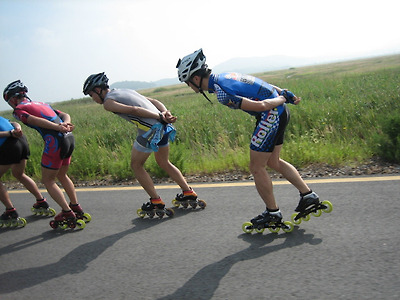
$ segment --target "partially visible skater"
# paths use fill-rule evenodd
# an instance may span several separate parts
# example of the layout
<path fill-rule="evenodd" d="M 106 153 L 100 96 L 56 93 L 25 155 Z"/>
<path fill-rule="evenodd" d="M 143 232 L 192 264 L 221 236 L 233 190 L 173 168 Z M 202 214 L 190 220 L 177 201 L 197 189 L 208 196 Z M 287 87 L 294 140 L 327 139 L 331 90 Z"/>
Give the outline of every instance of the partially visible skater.
<path fill-rule="evenodd" d="M 158 100 L 146 97 L 131 89 L 110 89 L 108 83 L 108 79 L 104 72 L 90 75 L 84 83 L 83 88 L 84 95 L 88 95 L 97 103 L 102 105 L 105 110 L 112 112 L 133 124 L 137 125 L 138 132 L 131 151 L 131 167 L 134 172 L 136 178 L 151 199 L 138 210 L 138 215 L 142 217 L 146 214 L 153 217 L 156 212 L 161 218 L 165 212 L 168 215 L 172 215 L 173 211 L 169 209 L 165 209 L 165 203 L 160 196 L 155 187 L 153 181 L 145 169 L 144 164 L 153 152 L 157 164 L 178 184 L 182 191 L 177 196 L 175 200 L 182 203 L 189 201 L 202 201 L 197 199 L 197 195 L 193 189 L 189 186 L 181 172 L 177 167 L 170 162 L 169 157 L 169 140 L 173 140 L 175 135 L 175 129 L 171 124 L 177 120 L 165 106 L 165 105 Z M 204 201 L 198 204 L 205 205 Z"/>
<path fill-rule="evenodd" d="M 22 183 L 29 192 L 31 192 L 38 202 L 45 201 L 36 184 L 29 176 L 25 174 L 25 167 L 30 154 L 29 146 L 26 138 L 23 134 L 20 124 L 16 122 L 12 122 L 0 116 L 0 178 L 9 170 L 11 169 L 12 174 L 18 181 Z M 0 200 L 5 206 L 6 210 L 0 217 L 0 228 L 4 225 L 9 226 L 25 226 L 27 220 L 19 217 L 16 209 L 11 201 L 10 197 L 4 184 L 0 180 Z"/>
<path fill-rule="evenodd" d="M 284 133 L 289 120 L 289 110 L 286 103 L 297 105 L 301 99 L 289 91 L 270 84 L 256 77 L 233 72 L 218 74 L 213 74 L 206 64 L 206 58 L 201 48 L 179 60 L 177 66 L 179 80 L 185 83 L 197 93 L 201 93 L 209 100 L 204 91 L 215 93 L 218 101 L 232 109 L 240 109 L 255 117 L 257 121 L 250 143 L 250 170 L 254 177 L 256 188 L 266 207 L 262 213 L 251 220 L 252 224 L 256 226 L 271 223 L 282 223 L 282 214 L 277 204 L 273 191 L 273 186 L 271 178 L 266 168 L 267 166 L 282 174 L 287 180 L 297 188 L 300 194 L 300 200 L 298 206 L 294 209 L 302 216 L 322 207 L 317 194 L 310 189 L 294 166 L 280 158 L 280 154 L 284 139 Z M 297 219 L 299 215 L 295 214 Z"/>
<path fill-rule="evenodd" d="M 19 79 L 8 84 L 3 93 L 4 100 L 14 109 L 13 113 L 15 118 L 19 120 L 26 125 L 38 131 L 44 142 L 44 148 L 41 161 L 42 181 L 50 195 L 62 209 L 61 213 L 57 214 L 54 220 L 49 224 L 54 228 L 59 226 L 73 228 L 77 225 L 83 229 L 85 222 L 81 222 L 83 219 L 89 222 L 91 218 L 89 214 L 85 214 L 78 202 L 74 184 L 67 174 L 71 162 L 71 158 L 75 145 L 75 140 L 72 133 L 74 126 L 71 122 L 70 114 L 54 109 L 49 105 L 42 102 L 32 101 L 27 95 L 28 89 Z M 60 182 L 70 200 L 70 204 L 68 204 L 62 191 L 56 182 L 56 178 Z M 48 205 L 42 202 L 37 204 L 38 208 L 41 205 Z"/>

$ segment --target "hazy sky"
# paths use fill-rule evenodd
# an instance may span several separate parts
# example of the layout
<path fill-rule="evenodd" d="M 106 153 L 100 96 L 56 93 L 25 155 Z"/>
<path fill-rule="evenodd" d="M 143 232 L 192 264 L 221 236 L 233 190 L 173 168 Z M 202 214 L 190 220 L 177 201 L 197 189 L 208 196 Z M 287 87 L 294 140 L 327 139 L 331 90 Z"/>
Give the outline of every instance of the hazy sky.
<path fill-rule="evenodd" d="M 300 57 L 328 57 L 337 59 L 363 56 L 400 53 L 399 11 L 400 5 L 398 0 L 362 1 L 281 0 L 277 1 L 265 0 L 238 1 L 234 0 L 85 0 L 0 0 L 0 86 L 1 92 L 10 81 L 20 79 L 28 86 L 30 98 L 38 101 L 51 102 L 81 98 L 83 82 L 89 74 L 105 71 L 111 83 L 124 80 L 149 81 L 176 77 L 176 61 L 180 58 L 202 47 L 207 59 L 208 65 L 212 67 L 234 57 L 258 57 L 274 55 L 284 55 Z M 0 110 L 9 109 L 5 102 L 1 101 Z"/>

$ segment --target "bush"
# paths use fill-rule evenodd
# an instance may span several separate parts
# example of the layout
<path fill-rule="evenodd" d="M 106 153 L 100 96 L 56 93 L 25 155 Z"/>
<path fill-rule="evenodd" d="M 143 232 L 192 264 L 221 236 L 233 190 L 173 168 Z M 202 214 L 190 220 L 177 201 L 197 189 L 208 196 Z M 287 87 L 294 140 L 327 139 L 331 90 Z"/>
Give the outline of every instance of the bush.
<path fill-rule="evenodd" d="M 393 113 L 390 117 L 383 118 L 381 122 L 382 134 L 376 135 L 377 141 L 377 154 L 382 158 L 390 162 L 399 163 L 400 161 L 400 111 L 398 111 Z"/>

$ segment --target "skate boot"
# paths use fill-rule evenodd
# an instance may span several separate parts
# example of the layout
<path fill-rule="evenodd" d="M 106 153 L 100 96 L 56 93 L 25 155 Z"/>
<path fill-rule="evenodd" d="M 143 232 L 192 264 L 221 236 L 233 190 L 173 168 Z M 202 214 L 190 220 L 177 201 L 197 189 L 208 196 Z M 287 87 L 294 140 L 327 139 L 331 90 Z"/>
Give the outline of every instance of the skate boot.
<path fill-rule="evenodd" d="M 174 211 L 170 208 L 165 208 L 165 204 L 162 200 L 161 198 L 153 199 L 151 197 L 149 202 L 143 204 L 141 208 L 137 210 L 137 213 L 139 217 L 144 218 L 146 214 L 147 215 L 151 218 L 153 218 L 156 214 L 160 219 L 164 217 L 165 214 L 170 217 L 174 216 Z"/>
<path fill-rule="evenodd" d="M 80 205 L 81 204 L 74 204 L 70 203 L 69 205 L 71 209 L 75 214 L 77 219 L 81 219 L 82 220 L 86 223 L 90 222 L 91 220 L 92 219 L 90 214 L 86 213 L 84 213 Z"/>
<path fill-rule="evenodd" d="M 55 216 L 54 220 L 50 221 L 50 226 L 54 229 L 58 228 L 59 227 L 62 229 L 73 228 L 77 227 L 81 229 L 85 228 L 85 224 L 86 225 L 84 221 L 80 219 L 77 219 L 76 216 L 72 210 L 68 211 L 63 211 Z"/>
<path fill-rule="evenodd" d="M 194 210 L 198 205 L 203 210 L 206 206 L 206 202 L 203 200 L 198 199 L 197 195 L 192 188 L 188 191 L 184 191 L 181 193 L 176 195 L 176 199 L 172 200 L 172 205 L 173 203 L 174 207 L 179 208 L 180 204 L 183 208 L 188 208 L 189 204 Z"/>
<path fill-rule="evenodd" d="M 322 212 L 329 213 L 332 211 L 332 206 L 331 202 L 325 200 L 321 202 L 318 195 L 315 192 L 311 191 L 306 194 L 300 194 L 300 200 L 298 205 L 295 210 L 297 213 L 292 214 L 291 218 L 294 224 L 299 225 L 302 220 L 306 221 L 310 220 L 310 214 L 316 217 L 321 216 Z"/>
<path fill-rule="evenodd" d="M 23 218 L 19 217 L 17 212 L 15 208 L 10 208 L 12 209 L 6 209 L 6 210 L 0 217 L 0 228 L 4 226 L 7 227 L 24 227 L 27 223 L 27 221 Z"/>
<path fill-rule="evenodd" d="M 280 211 L 272 212 L 265 210 L 262 214 L 255 217 L 249 222 L 245 222 L 242 226 L 242 230 L 246 233 L 251 233 L 254 229 L 258 233 L 262 233 L 267 227 L 271 233 L 276 233 L 280 231 L 281 227 L 284 232 L 290 232 L 295 228 L 291 222 L 287 221 L 282 222 L 282 215 Z"/>
<path fill-rule="evenodd" d="M 56 212 L 53 208 L 50 208 L 48 203 L 45 198 L 44 199 L 38 200 L 36 202 L 31 209 L 34 215 L 53 216 L 55 216 Z"/>

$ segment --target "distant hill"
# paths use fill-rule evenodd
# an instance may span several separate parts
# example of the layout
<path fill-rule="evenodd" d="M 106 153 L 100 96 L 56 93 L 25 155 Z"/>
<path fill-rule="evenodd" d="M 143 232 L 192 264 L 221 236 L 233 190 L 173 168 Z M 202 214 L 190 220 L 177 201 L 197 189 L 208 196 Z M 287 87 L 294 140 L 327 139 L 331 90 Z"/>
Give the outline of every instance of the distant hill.
<path fill-rule="evenodd" d="M 316 63 L 315 59 L 307 58 L 300 58 L 284 56 L 269 56 L 267 57 L 258 57 L 234 58 L 215 66 L 212 68 L 213 72 L 218 73 L 233 71 L 241 73 L 254 73 L 278 70 L 315 64 Z M 179 82 L 177 78 L 162 79 L 154 82 L 138 81 L 122 81 L 111 84 L 110 88 L 127 88 L 136 90 L 153 88 L 178 84 Z"/>
<path fill-rule="evenodd" d="M 163 86 L 167 86 L 177 84 L 179 83 L 178 78 L 172 78 L 168 79 L 163 79 L 156 81 L 152 82 L 140 81 L 124 81 L 116 82 L 110 85 L 111 88 L 125 88 L 137 90 L 144 89 L 154 88 Z"/>

